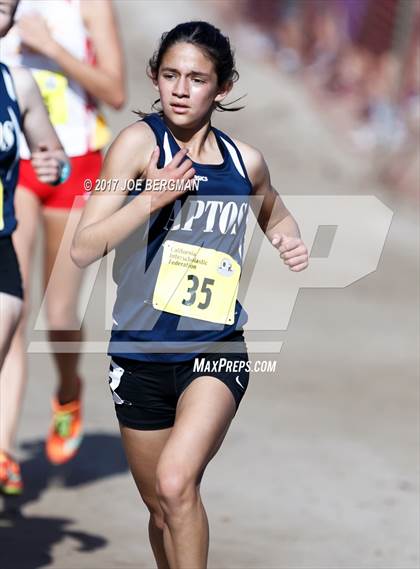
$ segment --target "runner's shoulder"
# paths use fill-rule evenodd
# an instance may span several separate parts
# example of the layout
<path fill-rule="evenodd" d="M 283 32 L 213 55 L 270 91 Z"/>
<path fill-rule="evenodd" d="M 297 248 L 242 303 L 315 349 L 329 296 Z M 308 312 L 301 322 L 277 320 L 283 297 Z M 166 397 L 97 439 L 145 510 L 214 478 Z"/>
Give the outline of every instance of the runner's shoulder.
<path fill-rule="evenodd" d="M 156 146 L 156 139 L 153 131 L 147 123 L 143 121 L 136 121 L 136 122 L 124 128 L 119 134 L 116 140 L 118 140 L 125 144 L 132 144 L 136 146 L 137 149 L 140 146 Z"/>
<path fill-rule="evenodd" d="M 31 101 L 36 100 L 40 97 L 38 87 L 30 70 L 24 67 L 9 67 L 9 70 L 12 77 L 16 92 L 16 94 L 22 114 L 29 108 Z"/>
<path fill-rule="evenodd" d="M 267 171 L 267 165 L 261 152 L 255 147 L 239 140 L 232 138 L 233 141 L 240 152 L 246 168 L 249 177 L 253 185 L 257 184 L 265 175 Z"/>
<path fill-rule="evenodd" d="M 112 144 L 109 153 L 118 157 L 123 157 L 127 160 L 131 160 L 135 162 L 140 172 L 147 166 L 151 155 L 156 145 L 156 139 L 152 129 L 144 122 L 138 121 L 123 129 L 118 135 Z"/>
<path fill-rule="evenodd" d="M 30 70 L 28 68 L 20 66 L 12 66 L 8 68 L 12 76 L 13 80 L 17 87 L 18 84 L 23 86 L 27 88 L 32 86 L 35 81 Z"/>

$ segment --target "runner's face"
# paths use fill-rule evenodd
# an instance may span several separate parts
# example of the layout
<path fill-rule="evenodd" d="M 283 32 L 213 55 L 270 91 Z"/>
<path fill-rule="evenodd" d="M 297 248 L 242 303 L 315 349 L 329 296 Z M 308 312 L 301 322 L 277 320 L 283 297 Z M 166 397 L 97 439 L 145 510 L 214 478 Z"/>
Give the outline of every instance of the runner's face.
<path fill-rule="evenodd" d="M 177 125 L 186 127 L 197 123 L 206 118 L 213 108 L 215 102 L 223 99 L 227 92 L 218 88 L 218 82 L 214 64 L 202 50 L 189 43 L 177 43 L 167 50 L 162 60 L 155 85 L 159 92 L 164 115 Z"/>
<path fill-rule="evenodd" d="M 19 0 L 0 0 L 0 38 L 4 37 L 9 31 L 13 24 L 13 19 L 17 4 Z"/>

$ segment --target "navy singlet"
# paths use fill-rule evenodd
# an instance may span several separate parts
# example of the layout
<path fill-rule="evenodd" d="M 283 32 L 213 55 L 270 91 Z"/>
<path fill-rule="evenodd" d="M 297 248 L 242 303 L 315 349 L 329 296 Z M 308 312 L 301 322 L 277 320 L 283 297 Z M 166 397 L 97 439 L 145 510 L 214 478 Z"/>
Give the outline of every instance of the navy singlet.
<path fill-rule="evenodd" d="M 18 179 L 19 163 L 19 140 L 21 128 L 21 116 L 13 82 L 10 72 L 7 66 L 0 62 L 0 237 L 8 237 L 15 229 L 17 224 L 14 207 L 14 195 Z"/>
<path fill-rule="evenodd" d="M 208 165 L 193 163 L 195 171 L 194 188 L 151 216 L 149 222 L 140 227 L 117 248 L 113 268 L 113 277 L 117 285 L 117 296 L 113 313 L 114 324 L 108 354 L 144 361 L 177 362 L 186 361 L 209 349 L 212 343 L 227 340 L 241 330 L 248 317 L 236 298 L 243 257 L 244 241 L 250 196 L 252 189 L 241 154 L 232 140 L 218 129 L 212 127 L 222 158 L 221 163 Z M 158 167 L 162 168 L 169 163 L 180 148 L 161 116 L 155 112 L 143 119 L 153 131 L 160 149 Z M 127 199 L 134 199 L 138 192 L 134 192 Z"/>

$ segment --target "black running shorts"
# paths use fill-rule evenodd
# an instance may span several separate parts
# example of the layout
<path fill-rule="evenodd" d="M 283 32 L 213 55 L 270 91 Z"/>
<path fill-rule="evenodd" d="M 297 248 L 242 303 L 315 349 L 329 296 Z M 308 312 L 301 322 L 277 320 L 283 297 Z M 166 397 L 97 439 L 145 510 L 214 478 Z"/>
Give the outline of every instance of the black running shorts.
<path fill-rule="evenodd" d="M 109 383 L 115 406 L 117 417 L 121 424 L 130 428 L 141 430 L 154 430 L 172 427 L 174 423 L 177 403 L 181 394 L 195 379 L 205 376 L 215 377 L 226 385 L 233 395 L 237 410 L 248 385 L 249 377 L 249 362 L 243 335 L 235 335 L 235 343 L 239 348 L 239 352 L 231 353 L 228 350 L 227 342 L 225 352 L 219 343 L 217 353 L 206 352 L 186 362 L 145 362 L 127 358 L 113 357 L 110 364 Z"/>
<path fill-rule="evenodd" d="M 14 248 L 11 236 L 7 236 L 5 237 L 0 237 L 0 293 L 5 293 L 22 299 L 23 297 L 22 281 L 17 258 Z"/>

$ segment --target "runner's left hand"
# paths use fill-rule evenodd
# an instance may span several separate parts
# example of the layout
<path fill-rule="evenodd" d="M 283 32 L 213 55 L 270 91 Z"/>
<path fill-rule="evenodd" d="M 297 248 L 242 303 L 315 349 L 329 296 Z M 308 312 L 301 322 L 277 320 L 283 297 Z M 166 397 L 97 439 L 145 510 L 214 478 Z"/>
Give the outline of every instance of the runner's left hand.
<path fill-rule="evenodd" d="M 30 14 L 22 16 L 17 22 L 17 28 L 23 45 L 31 50 L 48 56 L 50 48 L 54 41 L 46 21 L 39 13 L 35 12 Z"/>
<path fill-rule="evenodd" d="M 31 162 L 37 177 L 42 182 L 48 184 L 55 184 L 59 178 L 61 173 L 61 161 L 62 151 L 50 150 L 44 145 L 40 145 L 38 151 L 32 153 Z"/>
<path fill-rule="evenodd" d="M 304 270 L 308 265 L 308 252 L 306 247 L 301 238 L 291 237 L 284 234 L 277 234 L 273 236 L 271 243 L 280 252 L 280 256 L 291 271 L 298 272 Z"/>

